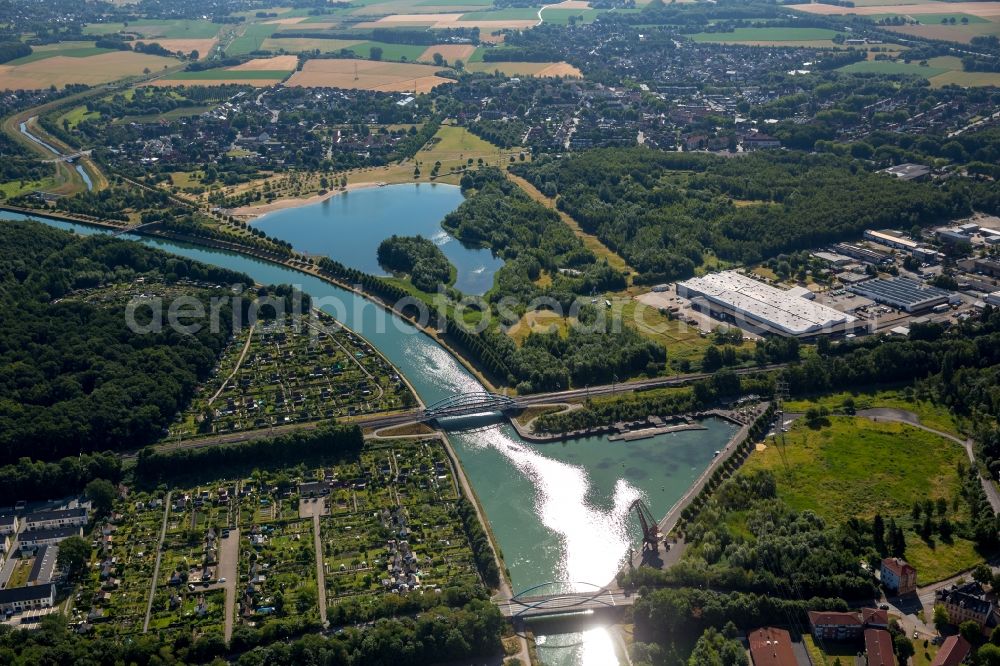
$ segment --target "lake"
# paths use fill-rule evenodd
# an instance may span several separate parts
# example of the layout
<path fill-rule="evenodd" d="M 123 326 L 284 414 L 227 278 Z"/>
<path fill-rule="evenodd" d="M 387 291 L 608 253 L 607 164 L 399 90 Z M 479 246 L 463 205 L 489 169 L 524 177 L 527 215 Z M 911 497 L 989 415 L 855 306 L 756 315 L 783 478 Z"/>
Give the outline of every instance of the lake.
<path fill-rule="evenodd" d="M 315 255 L 325 255 L 350 267 L 382 277 L 388 273 L 377 262 L 377 248 L 383 240 L 393 235 L 408 236 L 420 235 L 435 242 L 457 270 L 456 288 L 466 294 L 480 296 L 492 287 L 494 275 L 504 262 L 487 249 L 465 245 L 445 232 L 440 223 L 445 216 L 457 208 L 463 201 L 461 189 L 453 185 L 423 183 L 394 185 L 353 190 L 316 203 L 266 214 L 252 223 L 270 236 L 290 242 L 296 250 Z"/>

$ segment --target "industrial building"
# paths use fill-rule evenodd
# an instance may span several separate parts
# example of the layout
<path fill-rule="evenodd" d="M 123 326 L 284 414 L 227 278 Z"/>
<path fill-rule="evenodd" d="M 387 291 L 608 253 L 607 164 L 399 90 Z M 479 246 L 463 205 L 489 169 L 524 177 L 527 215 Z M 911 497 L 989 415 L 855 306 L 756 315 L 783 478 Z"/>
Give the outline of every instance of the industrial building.
<path fill-rule="evenodd" d="M 920 243 L 889 230 L 873 230 L 869 229 L 864 231 L 864 238 L 870 241 L 884 246 L 906 251 L 911 252 L 920 247 Z"/>
<path fill-rule="evenodd" d="M 915 280 L 907 278 L 872 279 L 871 280 L 848 287 L 849 291 L 886 305 L 912 313 L 931 309 L 935 307 L 949 302 L 951 294 L 945 290 L 929 286 Z"/>
<path fill-rule="evenodd" d="M 888 254 L 867 248 L 859 245 L 847 243 L 839 243 L 832 246 L 833 251 L 869 264 L 878 265 L 893 263 L 893 258 Z"/>
<path fill-rule="evenodd" d="M 691 300 L 693 306 L 717 318 L 734 320 L 740 325 L 759 331 L 794 337 L 802 337 L 820 334 L 852 332 L 858 322 L 854 317 L 814 302 L 798 289 L 787 291 L 770 286 L 734 271 L 726 271 L 688 280 L 677 284 L 677 296 Z"/>

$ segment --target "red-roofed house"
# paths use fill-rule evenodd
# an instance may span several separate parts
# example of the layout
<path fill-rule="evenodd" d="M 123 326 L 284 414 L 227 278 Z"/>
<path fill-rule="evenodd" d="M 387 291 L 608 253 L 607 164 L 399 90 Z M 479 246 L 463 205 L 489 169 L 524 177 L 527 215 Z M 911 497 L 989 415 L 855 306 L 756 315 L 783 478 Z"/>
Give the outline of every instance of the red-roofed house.
<path fill-rule="evenodd" d="M 824 640 L 845 641 L 859 638 L 862 633 L 863 625 L 857 612 L 835 612 L 809 611 L 808 616 L 813 636 L 818 639 Z"/>
<path fill-rule="evenodd" d="M 867 627 L 887 629 L 889 621 L 888 615 L 888 611 L 879 609 L 869 608 L 864 608 L 862 611 L 862 622 Z"/>
<path fill-rule="evenodd" d="M 963 663 L 968 656 L 971 650 L 971 644 L 965 639 L 958 635 L 953 635 L 946 638 L 934 659 L 931 666 L 958 666 Z"/>
<path fill-rule="evenodd" d="M 791 646 L 791 638 L 789 632 L 785 630 L 771 627 L 764 627 L 748 632 L 748 640 L 753 666 L 797 666 L 797 662 Z"/>
<path fill-rule="evenodd" d="M 896 666 L 896 660 L 893 651 L 893 643 L 892 638 L 888 631 L 880 629 L 866 629 L 864 633 L 866 657 L 868 666 Z"/>
<path fill-rule="evenodd" d="M 881 564 L 881 582 L 885 588 L 899 595 L 907 594 L 916 590 L 916 569 L 900 558 L 884 558 Z"/>

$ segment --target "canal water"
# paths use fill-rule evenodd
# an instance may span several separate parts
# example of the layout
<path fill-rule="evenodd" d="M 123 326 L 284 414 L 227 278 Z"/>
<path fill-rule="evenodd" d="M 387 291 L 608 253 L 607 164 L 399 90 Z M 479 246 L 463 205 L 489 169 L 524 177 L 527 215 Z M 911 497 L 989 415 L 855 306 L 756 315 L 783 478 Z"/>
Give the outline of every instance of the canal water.
<path fill-rule="evenodd" d="M 375 275 L 383 276 L 388 273 L 377 262 L 377 248 L 383 240 L 393 235 L 408 236 L 420 235 L 433 241 L 457 269 L 456 288 L 467 295 L 482 295 L 492 286 L 494 275 L 504 262 L 487 249 L 465 245 L 443 230 L 440 221 L 463 202 L 463 196 L 459 187 L 450 184 L 402 184 L 352 190 L 313 204 L 269 213 L 254 221 L 253 225 L 273 237 L 288 241 L 298 251 L 325 255 L 350 267 Z"/>
<path fill-rule="evenodd" d="M 19 126 L 19 130 L 26 138 L 50 151 L 53 155 L 62 156 L 61 152 L 53 146 L 33 134 L 28 130 L 26 122 L 21 122 Z M 80 176 L 88 190 L 93 190 L 93 184 L 89 174 L 85 170 L 82 165 L 76 165 L 75 170 Z"/>
<path fill-rule="evenodd" d="M 554 580 L 603 585 L 612 581 L 633 543 L 638 543 L 638 528 L 628 527 L 627 508 L 634 499 L 642 497 L 657 516 L 665 514 L 733 434 L 735 428 L 720 420 L 705 421 L 706 429 L 666 434 L 640 441 L 612 442 L 601 436 L 553 444 L 532 444 L 520 439 L 512 427 L 484 419 L 464 419 L 449 436 L 487 516 L 500 547 L 516 592 Z M 295 283 L 312 296 L 315 303 L 373 343 L 407 378 L 427 405 L 458 392 L 480 391 L 483 387 L 459 362 L 427 336 L 363 298 L 297 271 L 234 253 L 143 237 L 136 240 L 165 251 L 246 273 L 260 283 Z M 614 666 L 619 660 L 606 660 L 616 646 L 611 631 L 597 625 L 580 632 L 539 635 L 539 653 L 548 666 L 568 666 L 597 663 Z M 97 232 L 95 228 L 43 219 L 52 226 L 88 234 Z M 15 213 L 0 213 L 0 218 L 23 218 Z"/>

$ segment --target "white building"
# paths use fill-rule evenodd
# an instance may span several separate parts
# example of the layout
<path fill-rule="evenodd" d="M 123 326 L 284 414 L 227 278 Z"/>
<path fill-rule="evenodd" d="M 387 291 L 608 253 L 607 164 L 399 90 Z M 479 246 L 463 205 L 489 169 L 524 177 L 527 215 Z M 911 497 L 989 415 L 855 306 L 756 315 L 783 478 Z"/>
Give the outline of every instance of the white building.
<path fill-rule="evenodd" d="M 33 551 L 42 546 L 47 546 L 57 544 L 72 536 L 82 536 L 83 532 L 83 528 L 79 526 L 72 526 L 68 527 L 49 528 L 22 532 L 18 540 L 19 546 L 22 552 L 28 552 Z"/>
<path fill-rule="evenodd" d="M 42 511 L 31 514 L 25 517 L 25 531 L 63 527 L 84 526 L 88 523 L 88 512 L 86 508 L 80 507 L 79 508 Z"/>
<path fill-rule="evenodd" d="M 677 294 L 684 298 L 693 299 L 696 306 L 700 305 L 696 299 L 705 299 L 710 314 L 733 318 L 737 322 L 767 332 L 796 337 L 819 334 L 849 332 L 855 328 L 856 318 L 803 297 L 801 290 L 785 291 L 763 283 L 734 271 L 726 271 L 688 280 L 677 284 Z"/>
<path fill-rule="evenodd" d="M 55 600 L 55 584 L 50 584 L 24 587 L 19 587 L 0 590 L 0 612 L 8 614 L 53 607 Z"/>
<path fill-rule="evenodd" d="M 12 535 L 17 533 L 19 526 L 19 521 L 17 516 L 13 514 L 0 516 L 0 535 Z"/>

